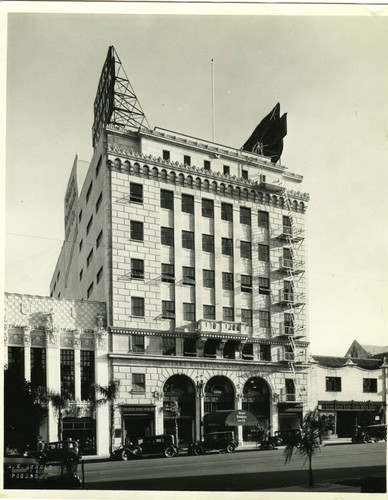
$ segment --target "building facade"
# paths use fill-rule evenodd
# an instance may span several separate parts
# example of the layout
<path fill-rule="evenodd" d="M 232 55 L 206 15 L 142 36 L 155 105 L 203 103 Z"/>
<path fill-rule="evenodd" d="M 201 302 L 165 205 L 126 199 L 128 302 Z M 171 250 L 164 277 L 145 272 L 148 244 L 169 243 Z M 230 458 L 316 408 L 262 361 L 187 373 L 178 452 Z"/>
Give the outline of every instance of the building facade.
<path fill-rule="evenodd" d="M 305 224 L 308 195 L 300 191 L 302 177 L 261 155 L 158 128 L 151 129 L 133 122 L 131 112 L 125 124 L 113 120 L 115 105 L 105 100 L 105 95 L 115 95 L 117 75 L 122 68 L 115 52 L 110 52 L 103 71 L 95 104 L 94 151 L 89 168 L 75 160 L 65 198 L 65 242 L 50 285 L 51 296 L 106 302 L 109 333 L 109 360 L 110 380 L 120 380 L 120 392 L 115 414 L 115 443 L 133 441 L 145 435 L 171 432 L 175 422 L 171 404 L 178 401 L 179 411 L 178 425 L 180 441 L 189 442 L 208 430 L 206 414 L 221 409 L 246 409 L 252 412 L 264 426 L 271 426 L 273 430 L 298 426 L 307 404 L 308 337 L 306 285 Z M 250 429 L 236 430 L 240 442 L 250 439 Z M 123 95 L 123 79 L 119 81 Z M 103 115 L 111 105 L 110 114 Z"/>
<path fill-rule="evenodd" d="M 106 429 L 109 409 L 105 406 L 100 406 L 96 412 L 90 411 L 89 402 L 92 397 L 91 388 L 94 383 L 104 386 L 108 384 L 109 377 L 108 364 L 108 334 L 106 330 L 106 308 L 104 303 L 92 301 L 82 301 L 6 293 L 5 298 L 5 323 L 4 327 L 5 353 L 5 368 L 16 376 L 20 376 L 31 383 L 33 389 L 40 387 L 57 392 L 65 391 L 72 396 L 73 404 L 64 412 L 63 433 L 64 438 L 79 439 L 81 445 L 88 454 L 106 454 L 109 449 L 109 437 Z M 57 418 L 53 405 L 42 406 L 42 421 L 40 433 L 45 442 L 57 441 Z"/>
<path fill-rule="evenodd" d="M 352 437 L 356 425 L 363 427 L 374 424 L 386 423 L 385 414 L 387 396 L 386 371 L 388 366 L 385 361 L 381 359 L 322 356 L 313 355 L 309 378 L 310 387 L 308 391 L 312 401 L 312 405 L 318 405 L 321 416 L 327 418 L 331 423 L 330 430 L 334 436 L 343 437 Z"/>

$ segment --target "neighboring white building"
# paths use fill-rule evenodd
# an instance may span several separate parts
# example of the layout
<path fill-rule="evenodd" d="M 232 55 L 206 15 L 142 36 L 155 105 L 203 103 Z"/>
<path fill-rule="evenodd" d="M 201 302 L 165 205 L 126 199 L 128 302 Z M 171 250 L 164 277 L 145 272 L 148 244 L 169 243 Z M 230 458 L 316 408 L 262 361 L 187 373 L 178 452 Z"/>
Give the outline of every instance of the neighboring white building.
<path fill-rule="evenodd" d="M 217 409 L 249 409 L 263 425 L 271 425 L 273 429 L 298 427 L 307 404 L 308 341 L 305 240 L 305 215 L 309 196 L 301 190 L 302 176 L 290 172 L 281 164 L 261 155 L 158 128 L 150 129 L 116 53 L 112 46 L 104 66 L 95 103 L 95 122 L 93 128 L 94 153 L 88 169 L 76 158 L 65 196 L 65 242 L 51 281 L 51 296 L 106 302 L 110 342 L 109 362 L 110 378 L 120 380 L 120 394 L 115 419 L 116 444 L 154 433 L 171 432 L 175 423 L 168 409 L 171 402 L 178 401 L 180 407 L 179 438 L 187 442 L 199 437 L 206 426 L 206 414 Z M 238 428 L 239 441 L 250 439 L 249 429 Z"/>
<path fill-rule="evenodd" d="M 318 405 L 322 416 L 331 417 L 333 424 L 333 433 L 339 437 L 348 437 L 352 435 L 357 424 L 363 426 L 378 423 L 385 423 L 385 413 L 387 389 L 386 382 L 386 362 L 382 359 L 369 359 L 344 357 L 322 356 L 313 355 L 309 379 L 309 398 L 311 398 L 311 405 Z"/>
<path fill-rule="evenodd" d="M 79 439 L 82 447 L 88 454 L 106 454 L 109 450 L 109 435 L 107 431 L 108 411 L 107 406 L 100 406 L 95 415 L 89 412 L 88 401 L 92 395 L 91 387 L 94 382 L 106 387 L 109 381 L 108 372 L 108 335 L 106 329 L 106 308 L 104 303 L 99 302 L 62 299 L 11 293 L 5 293 L 5 323 L 4 327 L 5 355 L 5 367 L 17 375 L 22 375 L 34 388 L 43 387 L 58 392 L 65 390 L 73 396 L 76 403 L 64 417 L 64 438 Z M 49 408 L 42 408 L 43 416 L 40 432 L 45 441 L 57 441 L 57 420 L 50 403 Z"/>

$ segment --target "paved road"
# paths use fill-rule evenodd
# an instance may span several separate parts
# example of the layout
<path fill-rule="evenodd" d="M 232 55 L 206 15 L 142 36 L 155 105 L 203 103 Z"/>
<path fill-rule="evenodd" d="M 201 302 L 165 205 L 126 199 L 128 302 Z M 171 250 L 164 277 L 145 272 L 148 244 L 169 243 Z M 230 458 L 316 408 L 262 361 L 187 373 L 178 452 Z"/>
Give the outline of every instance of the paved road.
<path fill-rule="evenodd" d="M 168 490 L 197 491 L 258 491 L 270 488 L 290 486 L 307 483 L 307 465 L 296 455 L 288 465 L 284 465 L 283 449 L 265 451 L 253 450 L 238 452 L 231 454 L 210 454 L 200 457 L 182 456 L 169 459 L 163 458 L 153 458 L 134 460 L 126 462 L 110 462 L 90 463 L 85 465 L 85 489 L 130 490 Z M 313 463 L 315 482 L 338 482 L 360 478 L 381 477 L 385 476 L 386 462 L 386 443 L 381 442 L 370 444 L 325 446 L 321 448 L 320 454 L 315 457 Z"/>

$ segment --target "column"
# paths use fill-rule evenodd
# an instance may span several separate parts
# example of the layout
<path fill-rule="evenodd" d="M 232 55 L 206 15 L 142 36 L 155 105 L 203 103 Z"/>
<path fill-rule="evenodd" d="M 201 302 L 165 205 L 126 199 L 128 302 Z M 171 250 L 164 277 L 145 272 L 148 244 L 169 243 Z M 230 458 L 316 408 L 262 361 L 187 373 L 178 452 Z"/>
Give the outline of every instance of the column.
<path fill-rule="evenodd" d="M 241 425 L 237 427 L 237 438 L 238 444 L 240 447 L 243 443 L 243 428 Z M 238 392 L 237 394 L 236 392 L 236 409 L 238 410 L 242 410 L 242 393 Z"/>
<path fill-rule="evenodd" d="M 46 336 L 46 359 L 47 381 L 47 388 L 53 391 L 60 393 L 61 391 L 60 364 L 60 340 L 59 333 L 54 329 L 45 328 Z M 50 402 L 48 410 L 48 437 L 49 441 L 58 441 L 57 417 Z"/>
<path fill-rule="evenodd" d="M 24 334 L 23 338 L 24 344 L 24 375 L 25 379 L 27 382 L 31 382 L 31 337 L 30 335 L 31 331 L 31 327 L 27 326 L 25 327 L 24 328 Z"/>
<path fill-rule="evenodd" d="M 109 383 L 109 371 L 108 348 L 108 334 L 103 328 L 95 329 L 95 382 L 102 386 L 107 386 Z M 110 412 L 109 403 L 98 406 L 96 413 L 96 427 L 97 455 L 105 455 L 109 454 L 110 448 Z"/>
<path fill-rule="evenodd" d="M 81 348 L 80 339 L 80 332 L 76 331 L 74 334 L 74 371 L 75 389 L 75 393 L 74 395 L 76 400 L 81 400 L 81 369 L 80 346 Z"/>
<path fill-rule="evenodd" d="M 176 342 L 175 347 L 176 345 L 176 356 L 184 356 L 184 339 L 180 337 L 176 337 L 175 342 Z"/>

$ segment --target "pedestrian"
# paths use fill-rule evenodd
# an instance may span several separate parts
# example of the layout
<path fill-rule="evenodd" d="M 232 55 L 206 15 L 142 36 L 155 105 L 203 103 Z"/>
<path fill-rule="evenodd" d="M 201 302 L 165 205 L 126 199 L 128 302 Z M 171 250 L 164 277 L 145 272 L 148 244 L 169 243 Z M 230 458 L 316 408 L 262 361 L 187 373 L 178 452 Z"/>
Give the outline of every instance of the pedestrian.
<path fill-rule="evenodd" d="M 45 446 L 45 444 L 43 440 L 42 436 L 39 435 L 37 439 L 37 450 L 41 452 L 44 450 Z"/>

